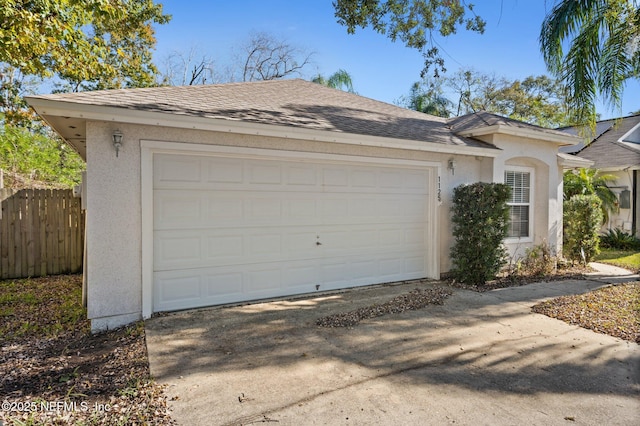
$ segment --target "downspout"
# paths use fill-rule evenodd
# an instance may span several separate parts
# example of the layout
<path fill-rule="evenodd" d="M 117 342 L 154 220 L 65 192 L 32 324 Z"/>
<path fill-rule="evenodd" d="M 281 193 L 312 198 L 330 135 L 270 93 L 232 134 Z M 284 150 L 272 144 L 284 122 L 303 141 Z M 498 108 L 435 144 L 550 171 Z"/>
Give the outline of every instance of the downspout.
<path fill-rule="evenodd" d="M 638 202 L 640 201 L 638 198 L 638 174 L 639 170 L 633 170 L 632 191 L 632 234 L 638 237 L 638 225 L 637 221 L 638 209 Z"/>

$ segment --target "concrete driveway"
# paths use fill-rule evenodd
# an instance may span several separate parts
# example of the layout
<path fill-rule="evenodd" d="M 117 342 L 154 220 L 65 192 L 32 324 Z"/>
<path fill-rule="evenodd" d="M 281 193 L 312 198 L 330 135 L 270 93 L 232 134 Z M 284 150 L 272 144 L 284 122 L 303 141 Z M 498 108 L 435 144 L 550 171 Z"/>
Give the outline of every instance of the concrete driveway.
<path fill-rule="evenodd" d="M 564 294 L 577 294 L 603 285 L 604 278 L 590 280 L 543 283 L 482 293 L 456 289 L 444 305 L 368 320 L 352 328 L 318 328 L 314 322 L 320 317 L 387 301 L 414 288 L 441 284 L 437 283 L 411 283 L 362 289 L 302 299 L 178 313 L 151 319 L 146 324 L 151 373 L 159 383 L 166 383 L 173 415 L 179 424 L 190 425 L 276 423 L 280 425 L 435 425 L 446 424 L 493 425 L 640 425 L 640 346 L 530 312 L 530 307 L 538 301 Z"/>

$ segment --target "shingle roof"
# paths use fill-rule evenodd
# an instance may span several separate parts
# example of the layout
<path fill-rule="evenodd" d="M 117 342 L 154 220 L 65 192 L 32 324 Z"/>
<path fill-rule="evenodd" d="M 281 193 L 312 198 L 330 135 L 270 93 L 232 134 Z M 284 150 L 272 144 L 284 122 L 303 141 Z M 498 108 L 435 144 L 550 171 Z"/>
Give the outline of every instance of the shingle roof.
<path fill-rule="evenodd" d="M 597 123 L 598 134 L 588 145 L 584 146 L 574 155 L 593 161 L 595 168 L 625 168 L 631 166 L 640 166 L 640 144 L 632 143 L 626 143 L 621 140 L 624 135 L 640 124 L 640 115 L 634 115 L 617 119 L 604 120 Z M 575 128 L 567 128 L 563 131 L 576 131 Z"/>
<path fill-rule="evenodd" d="M 531 130 L 544 133 L 550 135 L 558 135 L 566 136 L 566 132 L 546 128 L 505 117 L 485 111 L 480 111 L 475 113 L 453 118 L 448 121 L 449 126 L 453 132 L 460 133 L 477 128 L 496 126 L 498 125 L 510 128 Z"/>
<path fill-rule="evenodd" d="M 35 98 L 85 105 L 91 105 L 216 119 L 240 121 L 283 126 L 292 126 L 314 130 L 340 132 L 443 144 L 489 148 L 494 147 L 481 141 L 458 136 L 449 129 L 445 119 L 421 113 L 302 80 L 297 79 L 260 82 L 174 87 L 162 87 L 83 92 L 35 96 Z"/>

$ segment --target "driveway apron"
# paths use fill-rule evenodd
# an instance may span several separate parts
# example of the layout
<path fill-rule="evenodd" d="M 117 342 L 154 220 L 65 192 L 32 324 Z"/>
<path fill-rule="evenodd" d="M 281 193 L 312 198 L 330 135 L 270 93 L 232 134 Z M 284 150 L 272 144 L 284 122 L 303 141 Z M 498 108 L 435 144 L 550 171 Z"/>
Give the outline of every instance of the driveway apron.
<path fill-rule="evenodd" d="M 621 425 L 640 424 L 640 346 L 531 312 L 531 306 L 542 300 L 566 294 L 577 294 L 597 288 L 611 281 L 632 281 L 636 276 L 617 277 L 608 270 L 589 279 L 535 284 L 480 293 L 456 289 L 443 305 L 430 305 L 423 309 L 366 320 L 350 328 L 320 328 L 315 323 L 318 318 L 384 302 L 414 289 L 444 284 L 436 282 L 416 282 L 359 289 L 304 298 L 222 308 L 205 309 L 159 316 L 145 323 L 151 373 L 158 382 L 167 384 L 167 394 L 174 418 L 183 425 L 229 425 L 274 422 L 281 425 L 388 425 L 392 424 L 555 425 Z"/>

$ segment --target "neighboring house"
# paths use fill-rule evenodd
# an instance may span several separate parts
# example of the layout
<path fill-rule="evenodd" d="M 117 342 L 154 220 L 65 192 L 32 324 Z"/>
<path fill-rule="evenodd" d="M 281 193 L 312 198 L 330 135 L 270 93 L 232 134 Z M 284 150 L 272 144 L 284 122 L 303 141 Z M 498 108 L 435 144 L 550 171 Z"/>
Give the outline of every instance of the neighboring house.
<path fill-rule="evenodd" d="M 593 167 L 604 173 L 616 176 L 617 180 L 610 187 L 618 197 L 619 212 L 610 213 L 608 222 L 604 226 L 604 230 L 615 228 L 640 236 L 640 230 L 638 226 L 640 199 L 638 189 L 639 184 L 640 156 L 640 114 L 597 122 L 596 126 L 595 137 L 586 144 L 582 142 L 577 145 L 559 148 L 561 152 L 570 154 L 593 162 Z M 558 129 L 575 135 L 578 133 L 577 128 L 568 128 Z"/>
<path fill-rule="evenodd" d="M 514 188 L 511 236 L 506 242 L 513 254 L 543 241 L 560 250 L 562 223 L 562 169 L 576 159 L 558 154 L 558 147 L 579 142 L 574 136 L 483 113 L 446 120 L 300 80 L 277 81 L 181 87 L 166 87 L 30 96 L 27 102 L 86 159 L 87 252 L 86 273 L 88 312 L 94 330 L 116 327 L 161 312 L 427 277 L 437 279 L 450 268 L 449 250 L 452 244 L 450 209 L 453 188 L 463 183 L 508 181 Z"/>

